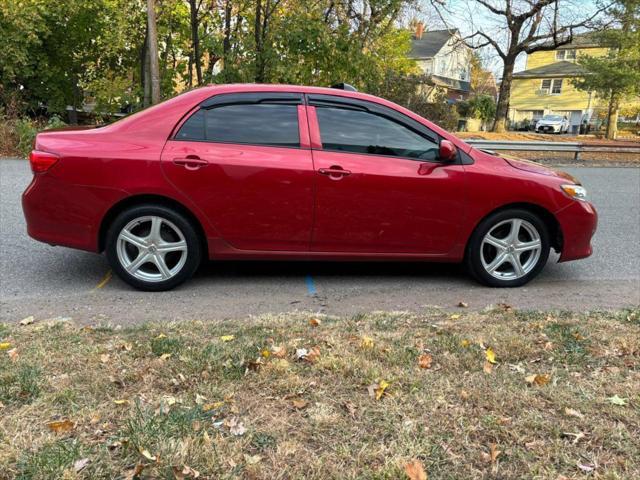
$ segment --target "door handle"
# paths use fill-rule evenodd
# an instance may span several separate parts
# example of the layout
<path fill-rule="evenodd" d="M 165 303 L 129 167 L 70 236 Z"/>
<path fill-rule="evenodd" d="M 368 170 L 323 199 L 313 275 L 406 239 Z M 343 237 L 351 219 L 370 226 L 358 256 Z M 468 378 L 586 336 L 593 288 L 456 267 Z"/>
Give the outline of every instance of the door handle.
<path fill-rule="evenodd" d="M 328 168 L 322 168 L 318 169 L 318 174 L 326 175 L 334 179 L 350 175 L 352 171 L 346 170 L 339 166 L 332 166 Z"/>
<path fill-rule="evenodd" d="M 172 162 L 176 165 L 182 166 L 188 170 L 197 170 L 200 168 L 205 167 L 209 164 L 207 160 L 203 160 L 196 156 L 189 156 L 185 158 L 174 158 Z"/>

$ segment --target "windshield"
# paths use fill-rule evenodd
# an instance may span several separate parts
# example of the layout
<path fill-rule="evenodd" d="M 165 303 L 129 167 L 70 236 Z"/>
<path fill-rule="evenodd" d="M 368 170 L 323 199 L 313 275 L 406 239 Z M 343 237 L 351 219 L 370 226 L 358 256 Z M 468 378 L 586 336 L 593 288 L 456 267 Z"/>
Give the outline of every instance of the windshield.
<path fill-rule="evenodd" d="M 560 121 L 562 120 L 562 116 L 560 115 L 545 115 L 542 119 L 542 120 L 549 121 Z"/>

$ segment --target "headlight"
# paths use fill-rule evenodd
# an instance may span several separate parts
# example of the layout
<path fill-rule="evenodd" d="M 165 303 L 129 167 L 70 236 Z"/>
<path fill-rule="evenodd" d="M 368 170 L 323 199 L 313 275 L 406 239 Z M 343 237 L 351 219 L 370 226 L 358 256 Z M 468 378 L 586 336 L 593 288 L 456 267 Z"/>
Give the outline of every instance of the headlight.
<path fill-rule="evenodd" d="M 587 190 L 583 186 L 572 184 L 566 184 L 561 186 L 561 188 L 565 194 L 574 199 L 583 201 L 587 201 Z"/>

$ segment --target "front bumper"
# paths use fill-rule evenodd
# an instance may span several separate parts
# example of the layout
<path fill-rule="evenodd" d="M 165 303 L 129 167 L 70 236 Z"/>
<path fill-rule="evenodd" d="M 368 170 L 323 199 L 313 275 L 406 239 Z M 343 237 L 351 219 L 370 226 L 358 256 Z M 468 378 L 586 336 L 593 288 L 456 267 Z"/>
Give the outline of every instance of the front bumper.
<path fill-rule="evenodd" d="M 593 252 L 591 244 L 591 240 L 597 229 L 598 216 L 594 207 L 591 203 L 582 201 L 573 201 L 572 203 L 555 214 L 561 228 L 563 240 L 562 251 L 559 262 L 574 260 L 590 256 Z"/>
<path fill-rule="evenodd" d="M 561 126 L 553 125 L 542 125 L 538 127 L 536 127 L 536 132 L 541 133 L 556 133 L 560 131 L 562 127 Z"/>

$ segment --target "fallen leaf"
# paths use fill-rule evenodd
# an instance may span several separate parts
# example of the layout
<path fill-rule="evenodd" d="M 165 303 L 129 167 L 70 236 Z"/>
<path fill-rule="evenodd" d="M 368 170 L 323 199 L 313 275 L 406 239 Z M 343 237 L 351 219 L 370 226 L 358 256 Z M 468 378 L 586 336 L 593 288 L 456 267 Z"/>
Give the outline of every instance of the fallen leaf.
<path fill-rule="evenodd" d="M 138 463 L 134 468 L 126 472 L 125 479 L 126 480 L 133 480 L 139 478 L 139 477 L 142 473 L 145 467 L 145 465 L 141 463 Z"/>
<path fill-rule="evenodd" d="M 570 416 L 576 417 L 582 419 L 584 418 L 584 415 L 580 412 L 574 409 L 569 408 L 565 407 L 564 411 L 565 415 Z"/>
<path fill-rule="evenodd" d="M 381 380 L 377 383 L 371 384 L 368 388 L 369 395 L 377 400 L 381 400 L 382 396 L 386 394 L 386 390 L 390 384 L 384 380 Z"/>
<path fill-rule="evenodd" d="M 485 462 L 493 465 L 496 463 L 497 459 L 502 452 L 497 449 L 497 445 L 495 443 L 491 443 L 489 447 L 490 451 L 488 452 L 490 453 L 482 452 L 482 457 Z"/>
<path fill-rule="evenodd" d="M 586 434 L 582 432 L 575 433 L 567 432 L 563 432 L 563 435 L 566 436 L 573 437 L 573 441 L 572 442 L 573 444 L 577 444 L 580 440 L 586 437 Z"/>
<path fill-rule="evenodd" d="M 550 379 L 550 375 L 546 374 L 536 374 L 525 377 L 525 381 L 529 384 L 532 385 L 543 386 L 549 383 Z"/>
<path fill-rule="evenodd" d="M 309 320 L 309 325 L 314 326 L 312 327 L 317 327 L 321 324 L 321 320 L 317 318 L 314 317 Z"/>
<path fill-rule="evenodd" d="M 490 362 L 486 361 L 484 362 L 483 368 L 484 372 L 488 374 L 491 374 L 493 369 L 493 365 Z"/>
<path fill-rule="evenodd" d="M 597 467 L 593 464 L 587 464 L 577 463 L 577 467 L 582 471 L 586 473 L 590 473 L 593 472 L 596 468 Z"/>
<path fill-rule="evenodd" d="M 309 353 L 307 349 L 305 348 L 298 348 L 300 349 L 296 349 L 296 351 L 295 355 L 297 360 L 301 360 L 305 358 L 308 354 Z"/>
<path fill-rule="evenodd" d="M 120 347 L 121 349 L 127 351 L 131 351 L 133 347 L 132 343 L 126 342 L 124 342 Z"/>
<path fill-rule="evenodd" d="M 271 351 L 269 349 L 265 348 L 260 353 L 263 358 L 269 358 L 271 355 Z"/>
<path fill-rule="evenodd" d="M 458 307 L 463 308 L 467 308 L 468 306 L 469 305 L 465 302 L 461 301 L 458 303 Z"/>
<path fill-rule="evenodd" d="M 80 472 L 82 470 L 87 466 L 90 461 L 89 458 L 84 458 L 78 460 L 74 462 L 74 469 L 76 473 Z"/>
<path fill-rule="evenodd" d="M 461 318 L 461 315 L 459 314 L 452 314 L 450 317 L 450 319 L 454 320 L 458 320 L 457 319 Z"/>
<path fill-rule="evenodd" d="M 196 392 L 195 400 L 196 404 L 201 405 L 205 404 L 207 399 L 203 396 L 197 393 Z"/>
<path fill-rule="evenodd" d="M 224 335 L 219 337 L 222 342 L 229 342 L 233 340 L 234 340 L 235 336 L 233 335 Z"/>
<path fill-rule="evenodd" d="M 374 339 L 370 337 L 366 336 L 365 336 L 361 338 L 360 344 L 361 348 L 366 349 L 370 349 L 374 347 Z"/>
<path fill-rule="evenodd" d="M 424 469 L 424 467 L 421 461 L 417 459 L 415 459 L 405 465 L 404 469 L 406 474 L 410 480 L 427 480 L 427 475 Z"/>
<path fill-rule="evenodd" d="M 619 397 L 617 394 L 615 395 L 606 399 L 612 404 L 620 406 L 624 406 L 627 405 L 627 400 L 623 398 Z"/>
<path fill-rule="evenodd" d="M 52 431 L 56 433 L 62 433 L 67 432 L 71 430 L 75 427 L 75 423 L 67 419 L 63 420 L 55 421 L 47 423 L 47 427 Z"/>
<path fill-rule="evenodd" d="M 241 421 L 239 421 L 237 417 L 232 417 L 225 419 L 224 424 L 229 430 L 232 435 L 239 436 L 244 435 L 246 429 Z"/>
<path fill-rule="evenodd" d="M 294 399 L 292 402 L 293 407 L 297 409 L 303 409 L 306 407 L 307 407 L 309 402 L 303 399 Z"/>
<path fill-rule="evenodd" d="M 110 361 L 110 355 L 106 353 L 100 355 L 100 361 L 103 363 L 109 363 Z"/>
<path fill-rule="evenodd" d="M 153 455 L 146 449 L 144 449 L 140 448 L 139 451 L 142 456 L 148 460 L 151 461 L 155 462 L 157 459 L 157 457 Z"/>
<path fill-rule="evenodd" d="M 461 346 L 464 348 L 468 348 L 471 344 L 470 340 L 464 339 L 461 342 Z"/>
<path fill-rule="evenodd" d="M 485 350 L 486 359 L 488 362 L 492 364 L 497 364 L 496 357 L 494 350 L 490 347 L 487 347 L 486 352 Z"/>
<path fill-rule="evenodd" d="M 119 405 L 125 405 L 129 403 L 129 400 L 125 399 L 116 399 L 115 401 L 114 399 L 114 404 Z"/>
<path fill-rule="evenodd" d="M 157 337 L 154 338 L 158 340 L 160 339 L 167 338 L 167 337 L 164 333 L 160 333 Z"/>
<path fill-rule="evenodd" d="M 35 322 L 34 316 L 28 316 L 20 321 L 18 325 L 25 326 L 29 325 Z"/>
<path fill-rule="evenodd" d="M 432 363 L 433 359 L 431 354 L 428 353 L 424 353 L 419 356 L 418 363 L 420 368 L 423 369 L 429 369 L 432 365 Z"/>
<path fill-rule="evenodd" d="M 302 357 L 302 360 L 306 361 L 310 363 L 314 363 L 319 359 L 320 355 L 320 349 L 316 346 L 312 348 Z"/>
<path fill-rule="evenodd" d="M 172 354 L 170 353 L 164 353 L 158 358 L 163 361 L 168 359 L 171 358 Z"/>
<path fill-rule="evenodd" d="M 506 312 L 509 312 L 513 310 L 513 308 L 511 305 L 504 303 L 498 303 L 496 306 L 497 308 L 502 310 Z"/>
<path fill-rule="evenodd" d="M 356 408 L 354 404 L 350 402 L 346 401 L 343 405 L 346 410 L 353 419 L 355 419 L 356 415 Z"/>
<path fill-rule="evenodd" d="M 466 390 L 462 389 L 459 393 L 461 399 L 465 400 L 469 399 L 470 395 L 469 394 Z"/>
<path fill-rule="evenodd" d="M 7 342 L 3 342 L 1 343 L 0 344 L 0 350 L 7 350 L 11 348 L 11 343 Z"/>
<path fill-rule="evenodd" d="M 224 405 L 224 401 L 217 401 L 219 402 L 208 403 L 203 405 L 202 408 L 202 412 L 206 412 L 217 409 L 223 406 Z"/>
<path fill-rule="evenodd" d="M 12 362 L 16 362 L 17 361 L 19 356 L 19 352 L 17 348 L 13 348 L 7 352 L 9 357 Z"/>
<path fill-rule="evenodd" d="M 186 465 L 182 467 L 177 466 L 173 466 L 172 468 L 174 475 L 177 480 L 183 480 L 186 478 L 199 478 L 200 473 L 196 470 Z"/>
<path fill-rule="evenodd" d="M 286 357 L 287 353 L 286 348 L 281 346 L 273 346 L 271 350 L 271 353 L 274 357 L 278 358 L 282 358 Z"/>
<path fill-rule="evenodd" d="M 244 454 L 244 458 L 245 462 L 249 465 L 253 465 L 259 463 L 262 459 L 263 458 L 259 455 L 252 455 Z"/>

